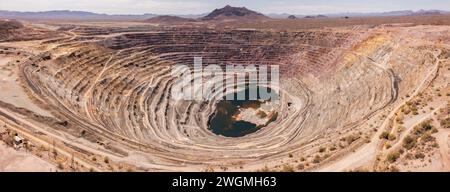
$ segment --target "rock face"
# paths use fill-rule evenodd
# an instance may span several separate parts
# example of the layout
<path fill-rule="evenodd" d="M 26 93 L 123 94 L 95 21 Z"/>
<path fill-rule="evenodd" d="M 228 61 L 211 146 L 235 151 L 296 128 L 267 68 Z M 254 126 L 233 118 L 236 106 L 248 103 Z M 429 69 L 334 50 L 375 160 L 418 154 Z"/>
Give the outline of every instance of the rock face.
<path fill-rule="evenodd" d="M 146 22 L 151 23 L 176 23 L 191 22 L 195 22 L 196 20 L 194 19 L 184 18 L 176 16 L 162 15 L 164 16 L 159 16 L 151 18 L 147 20 L 146 21 Z"/>
<path fill-rule="evenodd" d="M 270 18 L 262 14 L 248 9 L 244 7 L 232 7 L 228 5 L 223 8 L 219 9 L 215 9 L 215 10 L 206 16 L 201 19 L 204 20 L 215 20 L 234 19 L 266 19 Z"/>
<path fill-rule="evenodd" d="M 14 20 L 9 20 L 5 19 L 5 20 L 0 19 L 0 42 L 6 41 L 19 40 L 30 40 L 41 39 L 52 35 L 46 34 L 45 35 L 46 31 L 43 29 L 32 29 L 23 25 L 23 24 L 18 21 Z"/>
<path fill-rule="evenodd" d="M 8 30 L 12 30 L 22 28 L 23 26 L 20 22 L 13 20 L 0 20 L 0 31 Z"/>
<path fill-rule="evenodd" d="M 54 146 L 61 151 L 67 151 L 64 166 L 69 166 L 71 156 L 87 169 L 91 166 L 101 171 L 127 170 L 125 166 L 132 165 L 134 171 L 201 171 L 211 167 L 218 171 L 255 171 L 266 167 L 277 170 L 288 165 L 307 171 L 326 166 L 324 170 L 346 170 L 377 158 L 378 154 L 391 151 L 377 151 L 379 144 L 386 143 L 378 137 L 384 130 L 395 131 L 399 147 L 407 130 L 406 125 L 414 125 L 415 119 L 428 118 L 424 112 L 400 123 L 397 115 L 410 104 L 415 107 L 420 102 L 406 98 L 421 99 L 420 106 L 429 98 L 433 99 L 433 106 L 438 113 L 448 97 L 435 95 L 448 93 L 448 58 L 450 54 L 450 26 L 374 25 L 354 25 L 351 21 L 348 26 L 310 28 L 301 30 L 287 30 L 281 27 L 264 30 L 256 28 L 215 28 L 206 21 L 207 26 L 167 26 L 157 27 L 139 24 L 105 23 L 77 24 L 72 22 L 53 29 L 62 34 L 59 38 L 52 35 L 42 40 L 15 44 L 31 54 L 16 64 L 17 76 L 7 77 L 17 79 L 24 90 L 38 104 L 42 104 L 54 117 L 45 118 L 0 104 L 1 119 L 22 127 L 48 146 Z M 177 64 L 185 65 L 186 75 L 204 73 L 204 67 L 199 68 L 192 64 L 200 56 L 203 66 L 224 69 L 231 67 L 237 70 L 224 71 L 226 80 L 235 79 L 235 72 L 248 76 L 266 66 L 270 73 L 279 71 L 279 82 L 266 86 L 273 90 L 279 90 L 279 105 L 246 105 L 236 118 L 258 125 L 266 125 L 251 133 L 237 137 L 225 137 L 211 131 L 209 123 L 224 95 L 238 92 L 233 88 L 251 81 L 231 85 L 219 86 L 207 91 L 208 100 L 176 99 L 176 88 L 183 78 L 175 73 Z M 225 80 L 207 74 L 202 74 L 194 83 L 205 87 Z M 204 91 L 189 83 L 184 84 L 182 89 L 195 93 Z M 433 93 L 419 98 L 420 91 L 429 88 Z M 274 22 L 299 23 L 308 19 L 289 21 L 279 19 Z M 26 23 L 21 30 L 39 30 Z M 441 86 L 431 86 L 440 78 Z M 403 134 L 399 133 L 400 124 L 404 124 Z M 1 74 L 10 74 L 5 68 Z M 0 51 L 12 52 L 1 47 Z M 296 162 L 304 156 L 304 162 Z M 330 169 L 328 163 L 336 163 Z M 108 157 L 108 164 L 102 157 Z"/>
<path fill-rule="evenodd" d="M 119 151 L 140 151 L 140 155 L 154 159 L 147 163 L 162 165 L 161 170 L 201 170 L 198 165 L 243 162 L 261 167 L 269 162 L 279 162 L 290 153 L 312 154 L 319 150 L 309 146 L 339 146 L 342 137 L 361 131 L 365 133 L 372 131 L 367 118 L 395 102 L 409 92 L 417 84 L 426 77 L 435 62 L 433 57 L 428 55 L 435 47 L 425 48 L 415 45 L 401 46 L 404 42 L 421 37 L 407 29 L 398 28 L 396 33 L 385 33 L 383 27 L 370 31 L 366 28 L 356 29 L 288 31 L 290 32 L 226 29 L 222 30 L 204 29 L 173 28 L 160 31 L 126 33 L 88 44 L 76 44 L 69 53 L 45 62 L 39 57 L 21 65 L 24 81 L 29 83 L 32 94 L 44 101 L 49 108 L 70 120 L 69 124 L 78 125 L 108 143 L 114 143 Z M 226 67 L 232 64 L 246 66 L 250 64 L 279 66 L 280 84 L 268 87 L 281 90 L 276 120 L 255 132 L 239 138 L 227 138 L 212 133 L 208 126 L 209 119 L 223 95 L 215 94 L 211 101 L 200 102 L 188 100 L 177 101 L 173 99 L 171 89 L 180 77 L 171 75 L 174 64 L 192 64 L 194 57 L 202 56 L 202 65 L 214 64 Z M 239 118 L 259 124 L 267 123 L 250 116 L 256 111 L 244 111 Z M 354 124 L 368 123 L 355 129 Z M 447 33 L 436 38 L 445 39 Z M 402 82 L 398 81 L 396 77 L 402 77 Z M 260 117 L 271 114 L 267 114 L 259 113 Z M 380 126 L 380 120 L 373 126 Z M 206 83 L 214 79 L 204 79 Z M 346 145 L 356 141 L 352 139 Z M 234 167 L 232 163 L 225 166 Z M 82 130 L 74 130 L 77 134 Z M 191 155 L 195 149 L 195 156 Z"/>

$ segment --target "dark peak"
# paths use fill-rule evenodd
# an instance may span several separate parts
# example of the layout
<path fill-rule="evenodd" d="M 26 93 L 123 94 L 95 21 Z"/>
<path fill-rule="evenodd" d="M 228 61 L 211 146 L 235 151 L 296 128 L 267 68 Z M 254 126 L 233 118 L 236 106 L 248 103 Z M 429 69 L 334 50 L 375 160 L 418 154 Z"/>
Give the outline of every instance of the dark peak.
<path fill-rule="evenodd" d="M 290 15 L 289 17 L 288 15 L 288 19 L 296 19 L 298 18 L 294 15 Z"/>
<path fill-rule="evenodd" d="M 226 6 L 220 9 L 216 9 L 206 16 L 201 19 L 205 20 L 226 19 L 260 19 L 269 18 L 262 14 L 248 9 L 244 7 L 233 7 L 229 5 L 226 5 Z"/>

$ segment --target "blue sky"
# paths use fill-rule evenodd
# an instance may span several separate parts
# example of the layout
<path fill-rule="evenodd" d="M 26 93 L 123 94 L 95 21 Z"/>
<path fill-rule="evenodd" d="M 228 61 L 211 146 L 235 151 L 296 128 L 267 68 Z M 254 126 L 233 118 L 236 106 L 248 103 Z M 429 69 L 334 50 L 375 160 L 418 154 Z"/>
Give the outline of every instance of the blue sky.
<path fill-rule="evenodd" d="M 208 12 L 215 8 L 219 8 L 227 5 L 244 7 L 264 13 L 316 14 L 323 13 L 362 12 L 377 12 L 412 9 L 410 10 L 430 9 L 450 10 L 450 0 L 351 0 L 281 0 L 277 1 L 273 0 L 0 0 L 0 10 L 33 11 L 58 10 L 72 10 L 89 11 L 101 13 L 116 14 L 139 14 L 146 13 L 169 14 L 196 14 Z"/>

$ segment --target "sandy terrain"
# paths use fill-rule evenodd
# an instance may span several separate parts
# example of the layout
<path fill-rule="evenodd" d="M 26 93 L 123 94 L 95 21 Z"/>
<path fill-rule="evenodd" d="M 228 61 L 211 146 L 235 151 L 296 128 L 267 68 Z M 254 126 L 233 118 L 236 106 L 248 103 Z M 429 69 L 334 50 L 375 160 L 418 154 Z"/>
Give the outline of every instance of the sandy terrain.
<path fill-rule="evenodd" d="M 38 114 L 45 116 L 53 116 L 49 112 L 42 109 L 32 102 L 17 81 L 18 77 L 16 74 L 16 70 L 14 67 L 16 60 L 22 58 L 12 57 L 5 57 L 1 55 L 0 56 L 0 100 L 7 103 L 13 104 L 17 107 L 25 108 L 35 112 Z M 7 66 L 8 63 L 13 63 L 13 66 Z"/>
<path fill-rule="evenodd" d="M 0 172 L 42 172 L 55 171 L 57 167 L 37 157 L 32 154 L 21 151 L 17 151 L 10 147 L 7 147 L 4 143 L 0 143 Z"/>

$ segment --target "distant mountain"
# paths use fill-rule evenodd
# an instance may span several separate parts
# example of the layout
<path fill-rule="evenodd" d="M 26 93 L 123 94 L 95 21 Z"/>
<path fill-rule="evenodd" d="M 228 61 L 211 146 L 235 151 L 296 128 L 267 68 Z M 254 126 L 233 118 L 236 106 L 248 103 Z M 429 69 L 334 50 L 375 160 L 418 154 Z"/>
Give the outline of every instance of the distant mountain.
<path fill-rule="evenodd" d="M 448 14 L 450 13 L 449 11 L 437 10 L 420 10 L 416 11 L 407 10 L 403 11 L 398 11 L 384 12 L 379 14 L 393 16 L 397 15 L 400 16 L 417 15 L 427 15 L 444 14 Z"/>
<path fill-rule="evenodd" d="M 176 16 L 162 15 L 163 16 L 158 16 L 145 20 L 146 22 L 153 23 L 162 23 L 160 22 L 167 23 L 175 23 L 190 22 L 194 22 L 197 20 L 189 18 L 184 18 Z"/>
<path fill-rule="evenodd" d="M 296 19 L 298 18 L 294 15 L 290 15 L 286 18 L 289 19 Z"/>
<path fill-rule="evenodd" d="M 277 14 L 279 13 L 269 13 L 271 14 L 266 14 L 266 16 L 267 16 L 274 19 L 283 19 L 287 18 L 292 15 L 293 16 L 298 17 L 296 18 L 304 17 L 302 16 L 296 15 L 285 13 Z"/>
<path fill-rule="evenodd" d="M 101 14 L 89 12 L 81 11 L 57 10 L 53 11 L 33 12 L 6 11 L 0 10 L 0 18 L 17 19 L 27 19 L 31 20 L 35 19 L 48 20 L 142 20 L 157 16 L 156 14 L 129 15 L 115 15 Z"/>
<path fill-rule="evenodd" d="M 450 12 L 446 11 L 438 10 L 420 10 L 418 11 L 413 13 L 413 15 L 432 15 L 445 14 L 449 14 Z"/>
<path fill-rule="evenodd" d="M 392 11 L 388 12 L 374 13 L 368 13 L 368 14 L 384 16 L 403 16 L 410 15 L 414 14 L 414 11 L 410 10 L 402 10 L 398 11 Z"/>
<path fill-rule="evenodd" d="M 335 17 L 342 17 L 346 16 L 351 17 L 357 17 L 378 16 L 404 16 L 423 15 L 427 15 L 446 14 L 450 14 L 450 11 L 438 10 L 420 10 L 416 11 L 408 10 L 402 10 L 398 11 L 380 12 L 364 13 L 354 12 L 342 13 L 322 14 L 317 16 L 300 14 L 294 14 L 292 15 L 298 18 L 314 18 Z M 291 14 L 284 13 L 280 14 L 272 13 L 270 14 L 266 14 L 270 17 L 275 19 L 279 19 L 288 18 Z"/>
<path fill-rule="evenodd" d="M 59 10 L 36 12 L 30 12 L 10 11 L 0 10 L 0 18 L 11 19 L 38 20 L 92 20 L 113 21 L 117 20 L 130 21 L 143 21 L 158 16 L 157 14 L 140 14 L 135 15 L 131 14 L 118 15 L 104 14 L 82 11 Z M 183 18 L 207 20 L 238 19 L 266 19 L 270 18 L 281 19 L 285 19 L 292 15 L 298 18 L 303 18 L 309 15 L 299 14 L 289 14 L 285 13 L 279 14 L 272 13 L 267 16 L 257 12 L 245 8 L 227 6 L 220 9 L 216 9 L 212 12 L 208 14 L 171 15 Z M 314 17 L 342 17 L 346 16 L 351 17 L 378 16 L 400 16 L 423 15 L 450 14 L 450 11 L 436 10 L 420 10 L 416 11 L 408 10 L 401 10 L 399 11 L 364 13 L 351 12 L 347 13 L 323 14 Z"/>
<path fill-rule="evenodd" d="M 307 19 L 320 18 L 327 18 L 327 16 L 323 15 L 310 15 L 303 17 Z"/>
<path fill-rule="evenodd" d="M 203 20 L 218 20 L 235 19 L 246 20 L 262 19 L 266 19 L 270 18 L 262 14 L 248 9 L 244 7 L 232 7 L 228 5 L 220 9 L 216 9 L 209 14 L 201 18 Z"/>
<path fill-rule="evenodd" d="M 440 14 L 448 14 L 450 13 L 449 11 L 437 10 L 420 10 L 416 11 L 408 10 L 401 10 L 397 11 L 382 12 L 362 13 L 344 13 L 332 14 L 328 14 L 325 16 L 334 17 L 339 17 L 346 16 L 355 17 L 374 16 L 406 16 L 421 15 Z"/>

